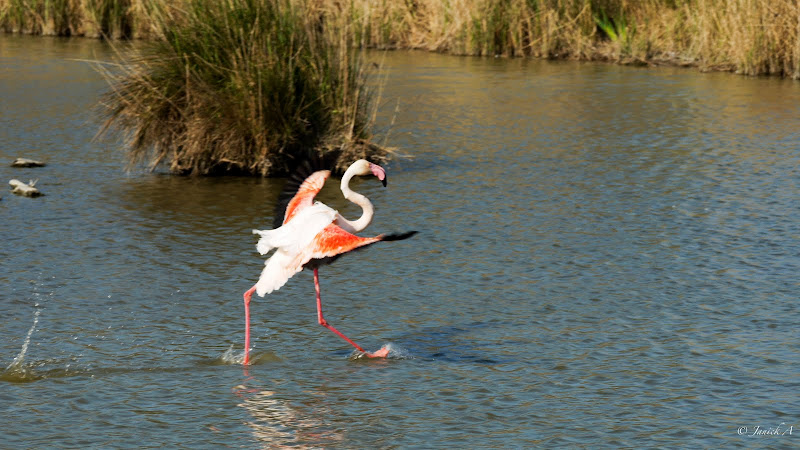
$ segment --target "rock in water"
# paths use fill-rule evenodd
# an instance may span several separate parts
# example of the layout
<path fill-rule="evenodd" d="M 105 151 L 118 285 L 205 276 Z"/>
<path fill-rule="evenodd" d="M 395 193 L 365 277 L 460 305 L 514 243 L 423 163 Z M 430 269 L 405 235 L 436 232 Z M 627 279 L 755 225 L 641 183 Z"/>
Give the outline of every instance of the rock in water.
<path fill-rule="evenodd" d="M 44 195 L 35 187 L 36 181 L 33 180 L 26 184 L 16 179 L 9 180 L 9 184 L 12 188 L 12 193 L 23 196 L 30 197 L 36 197 Z"/>
<path fill-rule="evenodd" d="M 11 165 L 11 167 L 42 167 L 46 165 L 46 164 L 40 161 L 24 158 L 16 158 L 14 162 Z"/>

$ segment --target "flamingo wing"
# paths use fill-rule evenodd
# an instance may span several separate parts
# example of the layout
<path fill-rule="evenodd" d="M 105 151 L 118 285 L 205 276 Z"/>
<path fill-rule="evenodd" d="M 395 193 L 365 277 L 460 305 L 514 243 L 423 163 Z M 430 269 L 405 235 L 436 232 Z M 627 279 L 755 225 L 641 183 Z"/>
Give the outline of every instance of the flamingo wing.
<path fill-rule="evenodd" d="M 264 256 L 274 248 L 278 248 L 295 255 L 303 251 L 326 227 L 334 221 L 337 216 L 337 212 L 331 208 L 317 201 L 312 206 L 295 209 L 291 219 L 279 227 L 271 230 L 253 230 L 254 234 L 261 235 L 257 245 L 257 251 Z"/>
<path fill-rule="evenodd" d="M 320 170 L 312 173 L 302 181 L 294 194 L 286 205 L 285 210 L 276 214 L 276 225 L 284 224 L 290 221 L 299 211 L 312 205 L 315 197 L 322 188 L 325 182 L 331 173 L 329 170 Z M 278 217 L 282 218 L 278 223 Z M 287 186 L 290 190 L 292 188 Z"/>
<path fill-rule="evenodd" d="M 302 266 L 311 259 L 316 238 L 335 220 L 337 212 L 324 204 L 317 202 L 311 206 L 298 210 L 287 223 L 273 230 L 253 230 L 253 233 L 261 236 L 257 244 L 257 250 L 263 255 L 275 248 L 276 250 L 266 262 L 256 286 L 256 291 L 260 297 L 280 288 L 296 273 L 302 270 Z"/>
<path fill-rule="evenodd" d="M 312 238 L 308 244 L 301 248 L 294 246 L 279 247 L 266 262 L 256 286 L 256 293 L 262 297 L 266 294 L 279 289 L 295 274 L 301 271 L 306 264 L 313 259 L 320 259 L 334 257 L 381 240 L 383 237 L 360 237 L 352 234 L 333 224 L 332 221 Z M 301 211 L 291 223 L 305 217 L 309 212 L 323 204 L 317 203 L 310 208 Z"/>
<path fill-rule="evenodd" d="M 304 252 L 296 253 L 292 253 L 282 249 L 278 249 L 273 254 L 266 262 L 258 281 L 255 286 L 257 294 L 261 297 L 281 287 L 296 273 L 302 270 L 303 266 Z"/>
<path fill-rule="evenodd" d="M 311 256 L 316 259 L 319 259 L 336 256 L 382 240 L 382 236 L 374 237 L 359 237 L 349 232 L 334 224 L 330 224 L 323 229 L 315 238 L 313 242 L 313 250 Z"/>

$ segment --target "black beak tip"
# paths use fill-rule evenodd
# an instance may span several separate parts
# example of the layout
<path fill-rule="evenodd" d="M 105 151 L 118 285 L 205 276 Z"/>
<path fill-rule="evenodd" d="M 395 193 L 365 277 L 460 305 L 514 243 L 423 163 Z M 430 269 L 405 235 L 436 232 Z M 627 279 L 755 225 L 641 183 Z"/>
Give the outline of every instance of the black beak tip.
<path fill-rule="evenodd" d="M 387 180 L 384 176 L 384 180 L 383 178 L 381 181 L 384 187 L 388 186 L 387 185 Z"/>

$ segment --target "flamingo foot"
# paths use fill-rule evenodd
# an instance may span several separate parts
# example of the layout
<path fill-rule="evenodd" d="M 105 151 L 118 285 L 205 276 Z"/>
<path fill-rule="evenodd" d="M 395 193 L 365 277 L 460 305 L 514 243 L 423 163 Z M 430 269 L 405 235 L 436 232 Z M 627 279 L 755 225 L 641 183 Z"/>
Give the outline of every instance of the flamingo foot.
<path fill-rule="evenodd" d="M 367 352 L 365 352 L 365 355 L 371 358 L 385 358 L 388 356 L 389 352 L 389 348 L 385 346 L 373 353 Z"/>

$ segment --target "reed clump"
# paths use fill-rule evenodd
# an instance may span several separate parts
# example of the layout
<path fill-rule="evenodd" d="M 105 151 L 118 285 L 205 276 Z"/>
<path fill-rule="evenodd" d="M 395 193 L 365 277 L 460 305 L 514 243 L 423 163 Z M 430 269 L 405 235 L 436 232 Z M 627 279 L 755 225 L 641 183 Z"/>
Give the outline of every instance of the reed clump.
<path fill-rule="evenodd" d="M 285 174 L 297 157 L 307 155 L 312 151 L 337 158 L 340 166 L 364 156 L 380 163 L 390 155 L 388 150 L 370 142 L 371 102 L 367 68 L 347 23 L 337 20 L 336 10 L 327 10 L 308 2 L 281 0 L 193 0 L 178 8 L 152 3 L 148 12 L 153 30 L 160 37 L 144 50 L 124 57 L 124 64 L 104 70 L 113 88 L 104 98 L 102 113 L 108 117 L 103 130 L 120 132 L 127 140 L 131 162 L 147 161 L 152 167 L 165 163 L 173 173 L 197 174 L 244 173 L 266 176 Z"/>

